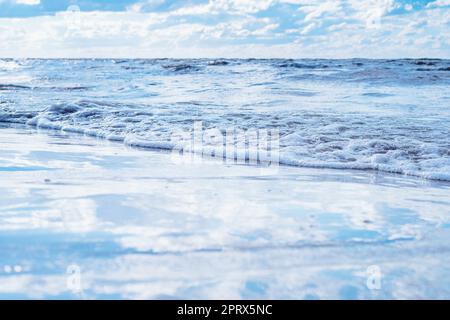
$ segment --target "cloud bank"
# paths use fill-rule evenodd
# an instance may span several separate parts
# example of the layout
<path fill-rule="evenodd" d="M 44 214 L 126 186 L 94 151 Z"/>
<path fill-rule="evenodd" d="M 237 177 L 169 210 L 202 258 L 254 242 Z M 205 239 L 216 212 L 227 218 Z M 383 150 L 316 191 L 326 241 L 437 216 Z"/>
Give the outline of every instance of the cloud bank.
<path fill-rule="evenodd" d="M 431 57 L 450 58 L 450 0 L 420 1 L 390 0 L 237 0 L 181 1 L 157 0 L 137 1 L 123 0 L 111 2 L 95 1 L 0 0 L 0 57 L 129 57 L 143 58 L 164 57 L 185 58 L 196 57 L 247 57 L 266 58 L 279 57 L 340 58 L 359 57 L 376 58 Z"/>

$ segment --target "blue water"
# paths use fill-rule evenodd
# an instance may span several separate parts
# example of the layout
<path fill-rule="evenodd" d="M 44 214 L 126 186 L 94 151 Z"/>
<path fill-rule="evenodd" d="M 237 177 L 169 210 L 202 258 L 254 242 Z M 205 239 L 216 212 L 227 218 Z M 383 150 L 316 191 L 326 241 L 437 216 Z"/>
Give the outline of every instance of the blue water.
<path fill-rule="evenodd" d="M 450 61 L 429 59 L 379 60 L 354 59 L 350 60 L 123 60 L 15 60 L 2 59 L 0 63 L 0 121 L 20 123 L 46 128 L 82 133 L 144 147 L 171 148 L 174 144 L 174 133 L 192 131 L 195 122 L 201 121 L 204 129 L 216 128 L 223 132 L 230 128 L 247 130 L 264 129 L 279 129 L 280 163 L 296 166 L 345 169 L 367 169 L 411 175 L 428 179 L 450 180 Z"/>

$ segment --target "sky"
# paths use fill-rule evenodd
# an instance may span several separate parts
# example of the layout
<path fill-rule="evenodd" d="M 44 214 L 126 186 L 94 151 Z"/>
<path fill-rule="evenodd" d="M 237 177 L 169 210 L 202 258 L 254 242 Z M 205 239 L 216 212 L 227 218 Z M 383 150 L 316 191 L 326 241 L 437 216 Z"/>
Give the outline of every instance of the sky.
<path fill-rule="evenodd" d="M 28 57 L 57 58 L 61 57 L 74 58 L 80 57 L 179 58 L 221 57 L 226 58 L 382 58 L 425 57 L 450 58 L 450 0 L 119 0 L 115 1 L 91 0 L 0 0 L 0 57 L 24 58 Z"/>

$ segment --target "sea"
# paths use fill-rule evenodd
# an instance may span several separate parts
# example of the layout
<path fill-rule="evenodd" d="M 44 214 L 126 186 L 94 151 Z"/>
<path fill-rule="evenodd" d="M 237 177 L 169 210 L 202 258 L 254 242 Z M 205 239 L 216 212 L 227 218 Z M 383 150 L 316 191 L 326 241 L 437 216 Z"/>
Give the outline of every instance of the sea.
<path fill-rule="evenodd" d="M 248 157 L 248 153 L 236 147 L 232 153 L 217 151 L 225 142 L 226 132 L 276 132 L 277 160 L 281 165 L 320 168 L 372 170 L 414 176 L 423 179 L 450 181 L 450 60 L 424 59 L 383 60 L 357 59 L 336 60 L 322 59 L 20 59 L 0 59 L 0 122 L 26 124 L 35 127 L 73 132 L 147 148 L 173 149 L 180 132 L 192 132 L 195 126 L 201 126 L 203 132 L 210 130 L 223 134 L 223 139 L 202 139 L 202 145 L 213 145 L 215 157 Z M 234 139 L 231 143 L 245 148 L 249 141 L 247 136 L 247 143 Z"/>

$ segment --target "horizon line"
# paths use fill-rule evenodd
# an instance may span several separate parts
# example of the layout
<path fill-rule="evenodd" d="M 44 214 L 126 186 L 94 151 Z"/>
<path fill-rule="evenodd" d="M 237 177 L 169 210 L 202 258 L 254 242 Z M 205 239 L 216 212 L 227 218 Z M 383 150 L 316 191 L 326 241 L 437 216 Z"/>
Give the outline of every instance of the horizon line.
<path fill-rule="evenodd" d="M 254 57 L 194 57 L 196 58 L 188 57 L 106 57 L 108 56 L 102 57 L 22 57 L 0 56 L 0 60 L 18 60 L 22 59 L 37 60 L 63 60 L 61 59 L 70 60 L 114 60 L 118 59 L 135 60 L 450 60 L 450 57 L 445 58 L 439 57 L 410 57 L 392 58 L 388 57 L 380 58 L 355 57 L 341 58 L 327 58 L 319 57 L 315 58 L 307 57 L 274 57 L 270 58 Z"/>

